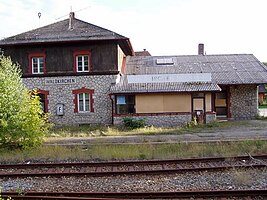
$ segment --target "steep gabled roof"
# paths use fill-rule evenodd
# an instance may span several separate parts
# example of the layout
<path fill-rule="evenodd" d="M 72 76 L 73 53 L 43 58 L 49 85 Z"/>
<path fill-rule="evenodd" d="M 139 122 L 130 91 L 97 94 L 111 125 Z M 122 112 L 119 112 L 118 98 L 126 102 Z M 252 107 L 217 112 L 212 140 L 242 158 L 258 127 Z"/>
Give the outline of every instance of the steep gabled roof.
<path fill-rule="evenodd" d="M 112 86 L 111 91 L 112 93 L 143 92 L 164 92 L 201 91 L 212 91 L 219 90 L 218 85 L 254 84 L 260 84 L 267 83 L 267 67 L 260 62 L 253 54 L 229 54 L 227 55 L 197 55 L 175 56 L 138 56 L 128 57 L 126 65 L 126 71 L 118 84 Z M 134 82 L 129 81 L 129 77 L 136 77 Z M 144 81 L 139 81 L 138 77 L 146 77 Z M 153 83 L 151 82 L 153 78 L 159 79 Z M 196 80 L 198 77 L 200 81 Z"/>
<path fill-rule="evenodd" d="M 104 28 L 88 23 L 78 19 L 74 18 L 74 12 L 73 17 L 71 23 L 71 29 L 69 25 L 71 19 L 66 19 L 46 26 L 42 27 L 26 32 L 10 37 L 0 40 L 0 46 L 18 45 L 25 44 L 31 44 L 50 43 L 73 42 L 91 41 L 95 41 L 116 40 L 126 55 L 133 55 L 134 53 L 129 38 L 125 37 L 121 35 Z"/>

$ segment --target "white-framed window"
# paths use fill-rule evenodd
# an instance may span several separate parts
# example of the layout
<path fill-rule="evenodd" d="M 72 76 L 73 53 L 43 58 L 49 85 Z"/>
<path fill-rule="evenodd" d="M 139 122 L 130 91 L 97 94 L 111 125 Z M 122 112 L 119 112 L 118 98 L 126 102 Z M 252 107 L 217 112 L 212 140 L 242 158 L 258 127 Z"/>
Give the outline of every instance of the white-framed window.
<path fill-rule="evenodd" d="M 32 57 L 32 74 L 43 74 L 44 72 L 44 57 Z"/>
<path fill-rule="evenodd" d="M 78 105 L 78 112 L 90 112 L 90 94 L 88 93 L 79 93 L 78 95 L 77 93 Z"/>
<path fill-rule="evenodd" d="M 87 55 L 77 55 L 76 58 L 76 62 L 77 72 L 89 72 L 89 56 Z"/>

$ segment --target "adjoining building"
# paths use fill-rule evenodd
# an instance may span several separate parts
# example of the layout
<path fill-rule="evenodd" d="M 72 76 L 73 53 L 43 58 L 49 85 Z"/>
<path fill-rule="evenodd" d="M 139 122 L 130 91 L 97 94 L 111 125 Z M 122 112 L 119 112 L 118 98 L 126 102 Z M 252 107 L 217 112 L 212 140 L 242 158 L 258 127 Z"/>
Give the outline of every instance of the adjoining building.
<path fill-rule="evenodd" d="M 218 119 L 216 118 L 237 120 L 244 119 L 252 119 L 256 117 L 258 110 L 258 104 L 257 85 L 267 81 L 267 71 L 265 66 L 251 54 L 221 55 L 204 55 L 204 44 L 199 44 L 199 55 L 177 56 L 132 56 L 127 58 L 125 69 L 119 83 L 111 87 L 111 93 L 114 100 L 113 113 L 114 123 L 118 124 L 122 123 L 122 118 L 126 116 L 132 116 L 137 119 L 144 118 L 149 125 L 162 126 L 174 126 L 183 124 L 190 121 L 195 117 L 202 122 L 208 122 Z"/>
<path fill-rule="evenodd" d="M 86 124 L 122 124 L 122 117 L 129 116 L 136 118 L 145 118 L 147 125 L 166 126 L 177 126 L 190 121 L 195 117 L 202 122 L 210 122 L 217 118 L 244 119 L 253 119 L 257 114 L 258 97 L 257 92 L 257 85 L 267 83 L 267 68 L 251 54 L 229 55 L 204 55 L 204 45 L 199 45 L 199 55 L 185 56 L 151 56 L 147 50 L 135 54 L 128 38 L 101 27 L 76 19 L 74 13 L 70 13 L 69 19 L 64 20 L 33 30 L 1 40 L 0 47 L 6 56 L 11 56 L 12 60 L 20 64 L 23 73 L 22 78 L 29 90 L 38 89 L 44 111 L 51 113 L 50 120 L 57 125 Z"/>

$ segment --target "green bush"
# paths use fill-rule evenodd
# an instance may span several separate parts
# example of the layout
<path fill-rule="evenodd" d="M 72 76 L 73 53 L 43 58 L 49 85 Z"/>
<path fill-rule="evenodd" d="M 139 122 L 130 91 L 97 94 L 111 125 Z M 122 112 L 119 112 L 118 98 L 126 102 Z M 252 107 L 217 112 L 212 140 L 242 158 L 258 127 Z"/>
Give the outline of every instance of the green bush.
<path fill-rule="evenodd" d="M 143 119 L 134 119 L 131 117 L 125 117 L 124 119 L 123 117 L 123 122 L 125 127 L 132 129 L 142 128 L 145 127 L 145 120 Z"/>
<path fill-rule="evenodd" d="M 36 92 L 29 92 L 24 85 L 21 78 L 21 71 L 18 65 L 13 64 L 10 58 L 5 57 L 0 55 L 0 123 L 0 144 L 6 146 L 11 147 L 30 148 L 35 147 L 41 144 L 44 136 L 47 131 L 49 126 L 47 122 L 47 115 L 43 113 L 42 109 L 41 109 L 39 97 L 38 97 Z"/>

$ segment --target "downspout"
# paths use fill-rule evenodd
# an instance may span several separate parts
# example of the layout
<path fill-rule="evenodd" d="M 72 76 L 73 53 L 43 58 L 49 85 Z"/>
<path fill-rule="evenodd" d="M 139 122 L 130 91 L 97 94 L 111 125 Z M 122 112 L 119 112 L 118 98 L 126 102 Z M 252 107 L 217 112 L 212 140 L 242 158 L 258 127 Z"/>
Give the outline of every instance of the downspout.
<path fill-rule="evenodd" d="M 114 102 L 112 96 L 112 94 L 109 94 L 110 99 L 112 104 L 112 114 L 111 112 L 112 116 L 112 119 L 111 124 L 114 125 Z"/>

